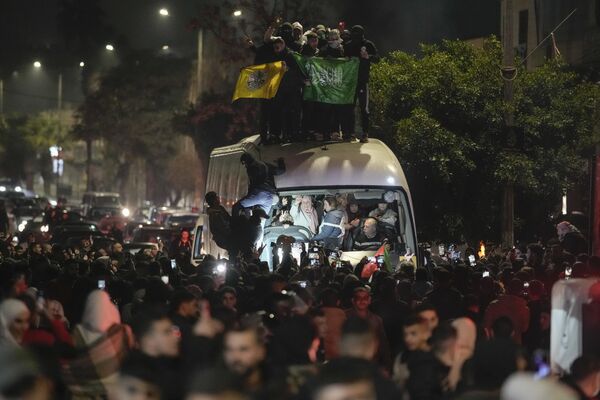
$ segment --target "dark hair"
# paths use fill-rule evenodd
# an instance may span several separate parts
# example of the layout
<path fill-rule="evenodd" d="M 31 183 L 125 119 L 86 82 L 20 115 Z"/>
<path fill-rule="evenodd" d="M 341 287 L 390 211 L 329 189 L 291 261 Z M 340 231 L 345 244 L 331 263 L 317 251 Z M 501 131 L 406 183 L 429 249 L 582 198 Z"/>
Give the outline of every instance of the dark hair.
<path fill-rule="evenodd" d="M 316 398 L 321 391 L 327 387 L 332 385 L 351 384 L 364 381 L 373 382 L 372 367 L 370 363 L 366 360 L 342 357 L 333 360 L 321 366 L 313 381 L 308 386 L 312 395 L 311 398 Z"/>
<path fill-rule="evenodd" d="M 220 297 L 222 298 L 226 293 L 228 293 L 232 294 L 237 297 L 237 292 L 233 287 L 229 286 L 224 286 L 220 288 L 218 292 Z"/>
<path fill-rule="evenodd" d="M 530 252 L 536 255 L 539 259 L 539 261 L 542 261 L 544 254 L 544 250 L 542 246 L 540 244 L 536 243 L 532 243 L 528 245 L 527 248 Z"/>
<path fill-rule="evenodd" d="M 492 324 L 492 330 L 494 334 L 494 337 L 509 338 L 513 335 L 514 327 L 512 320 L 505 316 L 504 316 L 495 320 Z"/>
<path fill-rule="evenodd" d="M 218 201 L 218 196 L 216 192 L 212 191 L 210 192 L 209 192 L 205 195 L 205 199 L 206 203 L 210 206 L 216 205 Z"/>
<path fill-rule="evenodd" d="M 156 306 L 143 306 L 132 319 L 131 326 L 132 331 L 138 341 L 139 341 L 152 330 L 154 323 L 162 320 L 169 319 L 168 315 L 164 307 L 155 305 Z"/>
<path fill-rule="evenodd" d="M 416 325 L 420 325 L 424 324 L 425 321 L 420 316 L 415 314 L 416 315 L 411 315 L 406 318 L 403 323 L 403 327 L 408 327 Z"/>
<path fill-rule="evenodd" d="M 197 300 L 196 296 L 195 296 L 190 292 L 186 289 L 177 289 L 171 296 L 169 301 L 170 309 L 170 313 L 176 313 L 179 308 L 181 304 L 186 303 Z"/>
<path fill-rule="evenodd" d="M 338 304 L 339 299 L 339 295 L 337 291 L 335 289 L 331 288 L 326 288 L 321 292 L 320 299 L 323 307 L 336 307 Z"/>
<path fill-rule="evenodd" d="M 342 336 L 351 335 L 370 335 L 374 334 L 373 328 L 367 319 L 354 316 L 347 319 L 342 326 Z"/>
<path fill-rule="evenodd" d="M 331 209 L 336 209 L 338 205 L 337 201 L 335 197 L 336 196 L 325 196 L 324 201 L 325 201 L 333 208 Z"/>
<path fill-rule="evenodd" d="M 434 330 L 430 339 L 433 354 L 434 353 L 438 353 L 446 350 L 448 346 L 448 341 L 457 339 L 457 331 L 450 323 L 446 322 L 441 324 Z"/>
<path fill-rule="evenodd" d="M 593 355 L 582 355 L 573 361 L 570 368 L 570 376 L 572 380 L 576 382 L 584 379 L 593 373 L 600 371 L 600 359 Z"/>
<path fill-rule="evenodd" d="M 437 315 L 438 311 L 437 310 L 432 304 L 428 303 L 424 302 L 426 303 L 422 303 L 416 306 L 414 309 L 415 314 L 420 314 L 421 312 L 428 311 L 435 311 Z"/>

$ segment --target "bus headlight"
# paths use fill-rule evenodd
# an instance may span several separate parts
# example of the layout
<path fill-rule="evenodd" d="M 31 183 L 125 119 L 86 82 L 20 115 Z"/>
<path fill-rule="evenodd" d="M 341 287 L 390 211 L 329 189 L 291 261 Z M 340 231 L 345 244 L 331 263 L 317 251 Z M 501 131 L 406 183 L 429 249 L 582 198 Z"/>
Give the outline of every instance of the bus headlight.
<path fill-rule="evenodd" d="M 129 217 L 130 215 L 130 210 L 127 208 L 123 208 L 122 211 L 122 215 L 125 217 Z"/>

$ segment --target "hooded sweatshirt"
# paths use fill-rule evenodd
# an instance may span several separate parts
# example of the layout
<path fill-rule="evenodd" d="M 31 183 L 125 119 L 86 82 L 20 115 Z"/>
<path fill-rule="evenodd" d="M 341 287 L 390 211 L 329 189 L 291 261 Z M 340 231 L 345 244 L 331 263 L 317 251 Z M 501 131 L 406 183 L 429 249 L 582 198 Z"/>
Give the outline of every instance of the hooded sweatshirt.
<path fill-rule="evenodd" d="M 311 239 L 315 241 L 323 241 L 326 249 L 334 249 L 340 246 L 343 235 L 342 225 L 343 215 L 342 211 L 336 209 L 328 212 L 325 216 L 320 227 L 319 233 Z"/>

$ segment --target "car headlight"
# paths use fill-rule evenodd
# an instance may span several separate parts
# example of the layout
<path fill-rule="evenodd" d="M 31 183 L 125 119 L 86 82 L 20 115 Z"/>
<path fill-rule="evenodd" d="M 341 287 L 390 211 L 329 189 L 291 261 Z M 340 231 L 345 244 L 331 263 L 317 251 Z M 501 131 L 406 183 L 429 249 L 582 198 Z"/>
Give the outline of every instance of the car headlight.
<path fill-rule="evenodd" d="M 122 211 L 122 215 L 125 217 L 129 217 L 130 213 L 130 210 L 127 208 L 123 208 Z"/>
<path fill-rule="evenodd" d="M 49 226 L 47 225 L 43 225 L 40 227 L 40 231 L 44 233 L 50 232 L 49 231 Z"/>

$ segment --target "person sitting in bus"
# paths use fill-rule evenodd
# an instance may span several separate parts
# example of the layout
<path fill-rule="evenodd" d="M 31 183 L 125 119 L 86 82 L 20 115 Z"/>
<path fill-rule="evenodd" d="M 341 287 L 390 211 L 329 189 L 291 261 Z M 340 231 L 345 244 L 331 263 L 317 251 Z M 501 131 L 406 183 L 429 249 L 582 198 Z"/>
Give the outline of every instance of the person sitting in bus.
<path fill-rule="evenodd" d="M 356 229 L 353 246 L 353 250 L 358 251 L 365 251 L 378 250 L 382 245 L 386 238 L 384 234 L 378 231 L 377 226 L 378 222 L 375 218 L 369 217 L 364 222 L 362 230 Z"/>
<path fill-rule="evenodd" d="M 304 227 L 310 231 L 312 235 L 316 235 L 318 233 L 319 219 L 318 215 L 313 205 L 313 200 L 311 196 L 305 196 L 299 195 L 295 197 L 295 202 L 290 209 L 290 213 L 295 225 Z"/>
<path fill-rule="evenodd" d="M 361 218 L 363 218 L 363 214 L 359 207 L 358 202 L 354 199 L 349 199 L 347 208 L 348 222 L 346 229 L 352 231 L 360 225 Z"/>
<path fill-rule="evenodd" d="M 326 196 L 324 200 L 324 207 L 325 215 L 319 229 L 319 233 L 310 240 L 316 241 L 323 241 L 324 248 L 331 250 L 339 249 L 341 245 L 344 236 L 343 219 L 343 213 L 337 209 L 337 202 L 335 196 Z"/>
<path fill-rule="evenodd" d="M 375 218 L 377 221 L 389 224 L 394 226 L 397 220 L 398 214 L 390 208 L 387 202 L 382 198 L 378 203 L 378 207 L 370 212 L 369 217 Z"/>
<path fill-rule="evenodd" d="M 256 160 L 251 154 L 245 153 L 240 157 L 240 162 L 245 165 L 248 177 L 248 193 L 236 203 L 232 206 L 232 216 L 238 216 L 242 210 L 248 210 L 256 206 L 260 207 L 268 217 L 272 206 L 274 198 L 276 197 L 276 190 L 274 180 L 274 176 L 279 175 L 285 172 L 285 164 L 283 158 L 279 158 L 276 165 Z"/>

